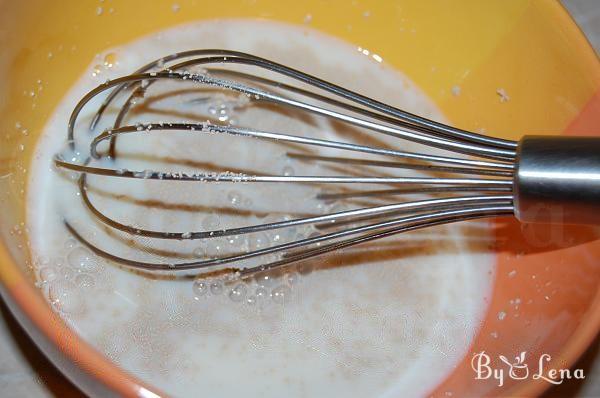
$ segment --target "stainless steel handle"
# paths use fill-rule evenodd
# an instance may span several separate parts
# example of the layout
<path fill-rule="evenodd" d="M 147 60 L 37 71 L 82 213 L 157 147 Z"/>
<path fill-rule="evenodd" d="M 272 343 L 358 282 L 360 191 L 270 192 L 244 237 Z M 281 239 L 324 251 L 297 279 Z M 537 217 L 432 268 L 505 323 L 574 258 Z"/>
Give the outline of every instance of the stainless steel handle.
<path fill-rule="evenodd" d="M 575 224 L 600 224 L 600 137 L 531 136 L 524 136 L 519 143 L 514 183 L 515 201 L 515 215 L 521 222 L 533 222 Z"/>

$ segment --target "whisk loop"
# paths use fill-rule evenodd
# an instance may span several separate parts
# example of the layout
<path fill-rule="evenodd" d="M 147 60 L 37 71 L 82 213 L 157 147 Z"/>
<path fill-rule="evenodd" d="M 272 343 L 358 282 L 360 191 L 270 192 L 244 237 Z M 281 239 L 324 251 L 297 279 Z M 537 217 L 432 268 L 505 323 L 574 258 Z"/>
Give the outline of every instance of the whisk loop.
<path fill-rule="evenodd" d="M 164 240 L 200 240 L 280 230 L 301 226 L 313 226 L 318 234 L 263 248 L 191 262 L 146 262 L 117 256 L 88 241 L 67 219 L 65 223 L 70 232 L 97 254 L 122 265 L 145 270 L 183 271 L 213 269 L 220 266 L 243 277 L 395 234 L 464 220 L 528 214 L 522 207 L 515 207 L 515 195 L 527 188 L 529 201 L 547 203 L 528 188 L 534 185 L 519 186 L 520 160 L 527 157 L 520 142 L 484 136 L 420 117 L 299 71 L 256 56 L 235 51 L 210 49 L 188 51 L 169 55 L 145 65 L 130 75 L 108 81 L 87 93 L 75 107 L 69 120 L 67 139 L 73 149 L 76 145 L 75 126 L 83 108 L 98 95 L 109 92 L 90 123 L 90 131 L 95 130 L 112 103 L 129 92 L 116 117 L 113 126 L 96 135 L 91 142 L 88 161 L 79 164 L 56 155 L 55 164 L 59 167 L 80 173 L 78 185 L 82 201 L 92 214 L 105 225 L 126 234 Z M 356 209 L 239 227 L 198 231 L 161 231 L 139 228 L 109 217 L 95 206 L 87 191 L 87 174 L 132 179 L 214 183 L 240 183 L 333 184 L 359 187 L 363 184 L 386 185 L 385 189 L 378 190 L 319 194 L 318 200 L 335 200 L 345 198 L 391 197 L 395 195 L 431 193 L 446 194 L 440 198 L 425 199 L 372 205 Z M 126 135 L 143 140 L 145 134 L 168 134 L 174 132 L 189 134 L 251 138 L 267 142 L 280 142 L 312 147 L 334 149 L 350 154 L 384 156 L 386 160 L 290 153 L 288 157 L 303 162 L 319 162 L 444 173 L 443 177 L 400 176 L 306 175 L 280 175 L 204 172 L 200 173 L 172 172 L 157 170 L 126 170 L 103 167 L 93 163 L 102 158 L 116 159 L 116 139 Z M 131 125 L 123 124 L 136 99 L 143 96 L 150 86 L 164 81 L 182 81 L 236 93 L 249 99 L 322 117 L 379 134 L 442 150 L 450 154 L 422 153 L 255 129 L 251 127 L 212 123 L 154 122 Z M 239 65 L 269 72 L 300 83 L 309 89 L 239 71 L 223 69 L 224 65 Z M 597 140 L 590 139 L 585 144 L 592 149 L 584 154 L 593 173 L 600 173 L 600 166 L 593 156 L 600 147 Z M 588 190 L 583 203 L 597 201 L 600 190 L 596 184 Z M 246 268 L 236 265 L 250 258 L 267 258 L 261 265 Z M 102 153 L 98 146 L 109 143 L 108 153 Z M 201 73 L 187 71 L 199 67 L 208 68 Z M 334 221 L 336 230 L 326 233 Z"/>

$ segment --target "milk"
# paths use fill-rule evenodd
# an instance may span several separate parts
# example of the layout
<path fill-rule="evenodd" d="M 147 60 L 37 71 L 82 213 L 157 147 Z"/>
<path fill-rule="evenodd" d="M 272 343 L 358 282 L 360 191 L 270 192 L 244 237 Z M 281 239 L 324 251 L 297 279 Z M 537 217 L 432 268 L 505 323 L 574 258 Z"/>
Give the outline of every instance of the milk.
<path fill-rule="evenodd" d="M 379 56 L 309 29 L 261 21 L 232 20 L 198 23 L 175 27 L 101 53 L 54 111 L 39 142 L 31 169 L 28 196 L 28 224 L 39 287 L 55 310 L 86 340 L 121 367 L 174 396 L 246 397 L 375 396 L 424 396 L 444 380 L 467 351 L 485 311 L 494 271 L 492 256 L 476 249 L 490 237 L 477 230 L 477 243 L 469 232 L 474 224 L 446 226 L 391 237 L 244 281 L 197 278 L 197 272 L 159 273 L 134 271 L 96 255 L 69 234 L 63 221 L 67 220 L 89 241 L 111 254 L 137 261 L 179 263 L 267 247 L 311 236 L 316 230 L 304 227 L 201 241 L 165 241 L 129 236 L 104 226 L 83 205 L 77 187 L 77 174 L 55 168 L 51 159 L 58 153 L 75 162 L 84 161 L 92 137 L 111 125 L 118 109 L 113 106 L 94 133 L 86 130 L 101 97 L 84 109 L 75 132 L 76 152 L 65 147 L 67 120 L 74 105 L 86 92 L 110 78 L 128 74 L 147 62 L 174 52 L 198 48 L 225 48 L 248 52 L 294 67 L 390 104 L 441 121 L 444 117 L 424 94 L 402 74 L 387 67 Z M 362 207 L 428 198 L 424 195 L 324 202 L 315 198 L 318 193 L 352 189 L 382 189 L 388 186 L 327 186 L 288 184 L 183 183 L 88 176 L 89 194 L 95 206 L 115 220 L 141 228 L 166 231 L 190 232 L 265 223 Z M 142 132 L 118 139 L 116 161 L 97 161 L 96 166 L 133 170 L 160 170 L 174 172 L 228 171 L 288 175 L 426 175 L 411 171 L 302 161 L 285 156 L 289 152 L 364 158 L 369 156 L 249 139 L 174 132 Z M 155 84 L 127 120 L 125 124 L 178 121 L 202 122 L 207 119 L 269 131 L 421 152 L 427 148 L 291 110 L 279 111 L 257 100 L 226 92 L 214 93 L 190 84 Z"/>

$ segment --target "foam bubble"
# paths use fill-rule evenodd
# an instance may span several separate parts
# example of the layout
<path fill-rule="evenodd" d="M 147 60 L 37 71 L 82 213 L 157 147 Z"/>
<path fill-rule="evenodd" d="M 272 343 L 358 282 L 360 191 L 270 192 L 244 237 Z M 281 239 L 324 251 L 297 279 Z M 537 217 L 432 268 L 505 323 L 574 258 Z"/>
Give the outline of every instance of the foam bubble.
<path fill-rule="evenodd" d="M 215 214 L 209 214 L 204 218 L 202 222 L 202 227 L 206 230 L 204 231 L 209 231 L 217 229 L 219 227 L 220 223 L 219 217 Z"/>
<path fill-rule="evenodd" d="M 228 195 L 228 199 L 231 204 L 235 206 L 239 206 L 241 204 L 242 200 L 242 195 L 237 191 L 230 191 Z"/>
<path fill-rule="evenodd" d="M 210 283 L 210 292 L 214 295 L 219 295 L 223 292 L 224 288 L 222 281 L 217 280 Z"/>
<path fill-rule="evenodd" d="M 241 301 L 245 298 L 247 291 L 247 287 L 245 284 L 241 283 L 236 285 L 233 289 L 231 289 L 229 293 L 229 297 L 232 301 L 236 302 L 240 302 Z"/>
<path fill-rule="evenodd" d="M 291 293 L 291 288 L 290 290 L 289 286 L 284 285 L 280 285 L 272 290 L 271 295 L 273 301 L 277 303 L 283 303 L 288 298 Z"/>
<path fill-rule="evenodd" d="M 192 288 L 195 298 L 197 299 L 200 297 L 206 296 L 209 290 L 209 286 L 207 282 L 201 279 L 197 279 L 199 280 L 194 281 Z"/>
<path fill-rule="evenodd" d="M 67 256 L 67 260 L 70 265 L 75 268 L 85 271 L 93 271 L 97 269 L 99 265 L 97 256 L 88 249 L 83 247 L 77 247 L 72 249 Z"/>
<path fill-rule="evenodd" d="M 39 270 L 39 276 L 40 280 L 42 283 L 46 283 L 51 282 L 55 280 L 59 277 L 59 275 L 57 271 L 54 267 L 48 266 L 44 267 Z"/>
<path fill-rule="evenodd" d="M 83 302 L 77 293 L 77 289 L 75 285 L 68 281 L 57 281 L 50 284 L 48 291 L 48 297 L 53 306 L 60 311 L 69 314 L 79 314 L 84 311 L 84 306 Z"/>

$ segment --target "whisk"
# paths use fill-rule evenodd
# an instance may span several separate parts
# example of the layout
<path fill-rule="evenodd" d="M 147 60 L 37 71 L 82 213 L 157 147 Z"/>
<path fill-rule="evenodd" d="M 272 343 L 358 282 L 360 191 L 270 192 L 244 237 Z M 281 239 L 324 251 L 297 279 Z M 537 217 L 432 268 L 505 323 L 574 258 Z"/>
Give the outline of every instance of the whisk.
<path fill-rule="evenodd" d="M 299 71 L 254 55 L 235 51 L 210 49 L 189 51 L 172 54 L 145 65 L 132 74 L 108 81 L 87 93 L 74 108 L 68 124 L 68 142 L 74 147 L 76 121 L 84 106 L 97 95 L 109 92 L 91 122 L 90 130 L 94 130 L 109 106 L 121 95 L 125 98 L 112 127 L 95 136 L 90 146 L 90 157 L 83 163 L 69 161 L 58 155 L 54 159 L 56 166 L 80 173 L 78 182 L 81 198 L 91 213 L 109 227 L 127 234 L 165 240 L 202 240 L 310 225 L 318 228 L 336 222 L 337 230 L 299 239 L 269 247 L 190 262 L 146 262 L 117 256 L 88 241 L 65 219 L 65 224 L 72 234 L 97 254 L 125 266 L 146 270 L 167 271 L 224 269 L 242 276 L 286 266 L 292 263 L 404 232 L 465 220 L 513 215 L 523 223 L 600 224 L 600 137 L 525 136 L 519 141 L 495 138 L 463 130 L 415 115 Z M 195 183 L 366 184 L 392 185 L 395 190 L 376 190 L 365 192 L 366 197 L 389 193 L 432 192 L 443 196 L 422 200 L 406 201 L 248 226 L 191 232 L 159 231 L 139 228 L 111 218 L 95 207 L 87 192 L 86 174 L 135 179 L 168 180 Z M 114 158 L 117 136 L 147 132 L 185 131 L 196 134 L 217 134 L 337 149 L 349 153 L 379 155 L 387 160 L 290 154 L 306 161 L 332 162 L 443 173 L 444 177 L 416 177 L 283 175 L 224 173 L 182 173 L 124 170 L 101 167 L 93 162 L 103 157 Z M 369 131 L 397 138 L 399 145 L 403 139 L 442 150 L 449 155 L 431 154 L 379 147 L 216 123 L 147 123 L 131 125 L 124 124 L 132 105 L 151 85 L 161 81 L 184 81 L 245 94 L 250 98 L 328 118 Z M 223 65 L 243 65 L 300 82 L 299 86 L 249 73 L 225 69 Z M 246 268 L 234 266 L 244 260 L 276 254 L 277 260 Z M 324 194 L 319 199 L 338 199 L 350 194 Z M 109 142 L 107 154 L 100 154 L 98 144 Z M 207 68 L 200 73 L 188 71 L 195 67 Z"/>

